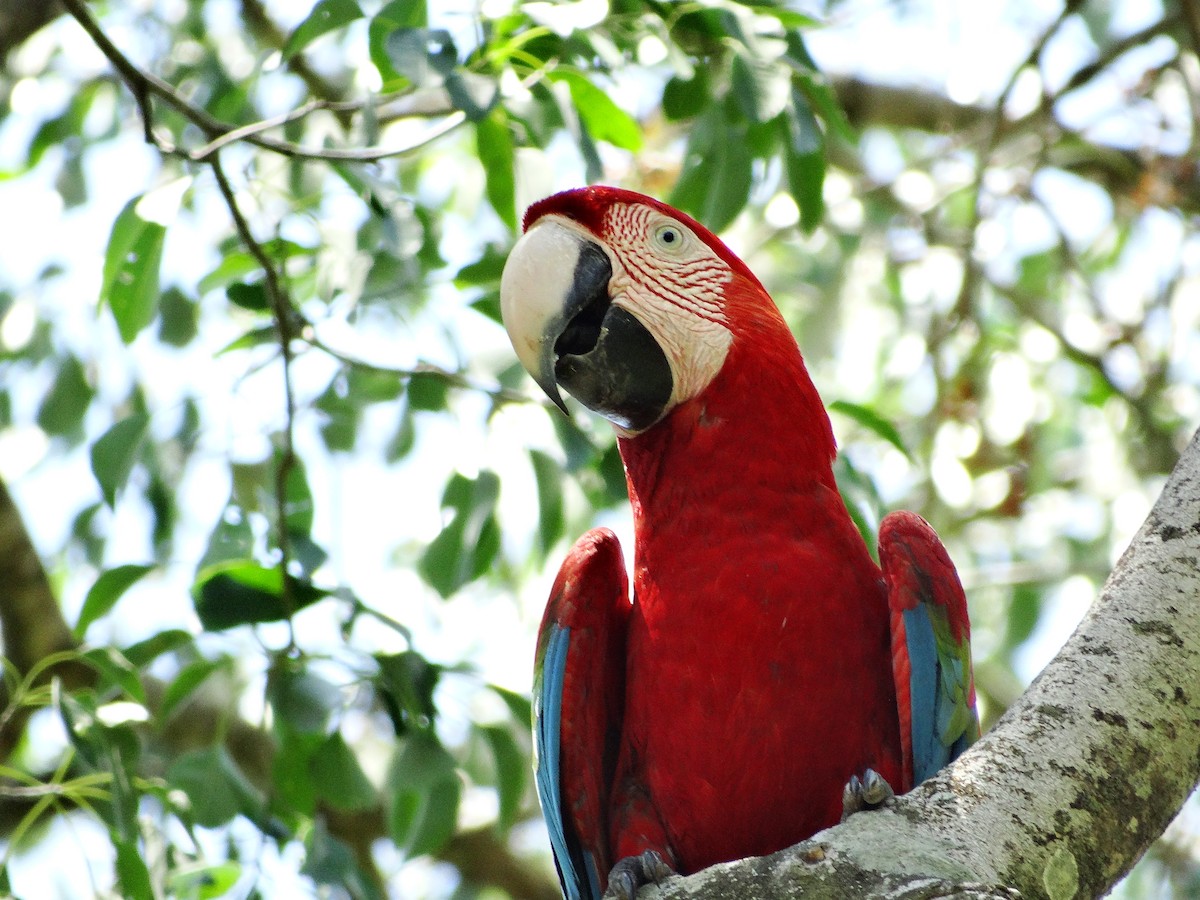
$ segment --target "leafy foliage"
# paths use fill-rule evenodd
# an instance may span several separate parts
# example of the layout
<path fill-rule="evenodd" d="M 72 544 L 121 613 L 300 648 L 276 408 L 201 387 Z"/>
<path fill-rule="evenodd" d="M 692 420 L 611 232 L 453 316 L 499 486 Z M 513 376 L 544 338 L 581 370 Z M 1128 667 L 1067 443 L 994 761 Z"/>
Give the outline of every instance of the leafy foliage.
<path fill-rule="evenodd" d="M 51 814 L 74 814 L 112 847 L 89 878 L 126 896 L 262 896 L 300 883 L 375 898 L 401 878 L 410 894 L 450 895 L 426 863 L 439 857 L 460 874 L 459 894 L 554 895 L 548 859 L 523 855 L 522 826 L 538 817 L 529 784 L 527 664 L 545 587 L 566 540 L 625 507 L 624 475 L 608 428 L 582 415 L 567 419 L 535 400 L 498 327 L 498 278 L 526 203 L 582 179 L 615 181 L 662 196 L 724 234 L 779 299 L 828 401 L 843 450 L 836 474 L 869 545 L 882 512 L 901 505 L 921 511 L 945 537 L 970 589 L 980 696 L 990 719 L 1016 694 L 1065 603 L 1087 602 L 1137 523 L 1200 407 L 1195 173 L 1184 164 L 1196 141 L 1178 97 L 1190 74 L 1179 16 L 1123 36 L 1118 10 L 1067 11 L 1027 40 L 1034 53 L 1015 72 L 1035 71 L 1070 30 L 1085 32 L 1097 58 L 1018 113 L 1018 76 L 999 86 L 994 108 L 950 102 L 938 93 L 830 78 L 808 52 L 821 23 L 778 2 L 487 4 L 468 15 L 419 0 L 320 0 L 305 10 L 223 0 L 133 9 L 68 0 L 69 15 L 11 55 L 0 102 L 5 187 L 53 196 L 64 221 L 86 209 L 91 246 L 76 247 L 65 229 L 41 240 L 35 267 L 0 270 L 0 473 L 14 485 L 61 593 L 6 642 L 8 705 L 0 716 L 5 778 L 17 787 L 0 878 L 19 895 L 43 892 L 24 860 Z M 1070 100 L 1077 96 L 1159 122 L 1135 149 L 1073 122 Z M 1101 75 L 1120 61 L 1143 68 L 1123 95 L 1104 94 Z M 1169 876 L 1186 885 L 1200 866 L 1176 849 Z M 62 726 L 58 743 L 31 738 L 41 719 Z M 1136 47 L 1166 48 L 1151 64 L 1125 56 Z"/>

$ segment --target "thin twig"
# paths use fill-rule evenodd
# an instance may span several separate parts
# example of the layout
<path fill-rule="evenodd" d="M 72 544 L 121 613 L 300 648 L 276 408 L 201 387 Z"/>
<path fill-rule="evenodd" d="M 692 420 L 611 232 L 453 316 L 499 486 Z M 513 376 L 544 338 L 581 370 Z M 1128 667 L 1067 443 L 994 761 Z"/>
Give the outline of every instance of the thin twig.
<path fill-rule="evenodd" d="M 213 152 L 208 160 L 221 193 L 231 214 L 239 237 L 263 270 L 266 294 L 276 325 L 282 363 L 286 418 L 283 433 L 283 445 L 275 474 L 275 497 L 277 524 L 276 539 L 280 555 L 281 597 L 285 609 L 291 612 L 296 610 L 289 571 L 291 542 L 287 519 L 287 484 L 297 463 L 294 445 L 294 427 L 296 404 L 292 376 L 294 317 L 290 299 L 282 285 L 275 265 L 254 235 L 238 204 L 235 193 L 223 170 L 219 153 Z"/>
<path fill-rule="evenodd" d="M 1195 0 L 1180 0 L 1185 25 L 1188 31 L 1192 44 L 1192 53 L 1200 57 L 1200 4 Z"/>
<path fill-rule="evenodd" d="M 386 366 L 371 362 L 330 346 L 311 333 L 307 333 L 302 337 L 308 344 L 349 366 L 367 371 L 394 376 L 399 379 L 406 380 L 422 375 L 431 375 L 441 379 L 451 386 L 486 395 L 498 405 L 540 403 L 548 408 L 553 408 L 549 401 L 539 401 L 523 393 L 499 386 L 487 386 L 472 379 L 464 373 L 446 369 L 431 363 L 419 363 L 410 368 L 399 368 Z"/>
<path fill-rule="evenodd" d="M 245 126 L 233 126 L 214 117 L 182 96 L 167 82 L 133 64 L 104 33 L 82 0 L 62 0 L 64 7 L 80 24 L 128 85 L 138 105 L 146 141 L 165 154 L 182 157 L 195 162 L 205 162 L 211 154 L 227 143 L 218 140 L 233 132 L 240 132 L 237 138 L 258 147 L 290 158 L 314 160 L 368 163 L 407 154 L 423 147 L 466 122 L 466 114 L 460 110 L 448 111 L 444 120 L 410 143 L 391 147 L 344 148 L 311 148 L 265 136 L 262 131 L 294 120 L 320 110 L 347 111 L 351 105 L 318 100 L 302 107 L 299 115 L 285 114 L 281 121 L 270 124 L 255 123 Z M 206 134 L 210 142 L 198 151 L 189 151 L 156 134 L 153 129 L 153 109 L 151 99 L 157 96 Z"/>

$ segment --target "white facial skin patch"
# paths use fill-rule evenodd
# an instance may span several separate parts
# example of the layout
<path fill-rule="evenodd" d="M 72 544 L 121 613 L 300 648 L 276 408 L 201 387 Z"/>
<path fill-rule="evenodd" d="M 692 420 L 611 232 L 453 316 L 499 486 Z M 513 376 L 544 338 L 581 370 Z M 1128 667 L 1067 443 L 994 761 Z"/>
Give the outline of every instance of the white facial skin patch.
<path fill-rule="evenodd" d="M 672 369 L 673 389 L 669 409 L 701 393 L 721 369 L 732 339 L 723 307 L 724 286 L 734 278 L 731 268 L 686 225 L 646 205 L 618 203 L 606 213 L 605 247 L 614 266 L 609 290 L 614 304 L 634 314 L 658 340 Z"/>

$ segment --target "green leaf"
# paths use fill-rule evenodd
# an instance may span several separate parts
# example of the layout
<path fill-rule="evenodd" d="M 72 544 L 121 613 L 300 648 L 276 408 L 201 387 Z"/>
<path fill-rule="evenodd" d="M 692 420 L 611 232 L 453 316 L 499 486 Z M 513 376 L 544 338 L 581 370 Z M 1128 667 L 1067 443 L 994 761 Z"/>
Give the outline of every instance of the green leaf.
<path fill-rule="evenodd" d="M 662 98 L 662 108 L 664 116 L 669 120 L 678 121 L 692 118 L 700 114 L 709 103 L 711 99 L 710 77 L 707 68 L 701 67 L 695 70 L 693 77 L 689 80 L 682 79 L 677 76 L 670 79 L 664 87 Z"/>
<path fill-rule="evenodd" d="M 301 873 L 320 885 L 331 885 L 335 890 L 318 892 L 318 896 L 344 896 L 359 900 L 386 900 L 385 896 L 374 879 L 363 872 L 350 848 L 342 841 L 330 834 L 322 816 L 317 816 L 305 841 L 305 858 Z"/>
<path fill-rule="evenodd" d="M 539 517 L 539 545 L 543 554 L 547 553 L 563 534 L 565 528 L 564 505 L 562 487 L 562 468 L 556 461 L 541 451 L 531 450 L 530 455 L 533 466 L 537 488 Z"/>
<path fill-rule="evenodd" d="M 265 313 L 270 311 L 270 306 L 263 283 L 259 282 L 248 283 L 242 282 L 236 282 L 227 286 L 226 293 L 228 298 L 231 303 L 244 309 L 256 312 Z"/>
<path fill-rule="evenodd" d="M 819 126 L 803 94 L 797 90 L 792 92 L 792 105 L 784 119 L 786 131 L 784 146 L 784 161 L 789 189 L 800 211 L 800 224 L 803 231 L 810 232 L 819 225 L 824 213 L 823 188 L 825 169 L 824 138 Z"/>
<path fill-rule="evenodd" d="M 499 96 L 498 84 L 493 80 L 473 73 L 456 69 L 445 76 L 445 88 L 455 108 L 464 112 L 468 121 L 477 122 L 485 118 L 495 106 Z"/>
<path fill-rule="evenodd" d="M 1033 632 L 1040 619 L 1043 603 L 1043 593 L 1040 586 L 1028 584 L 1018 584 L 1013 587 L 1011 599 L 1009 603 L 1003 642 L 1003 646 L 1010 651 L 1026 641 Z"/>
<path fill-rule="evenodd" d="M 635 119 L 617 105 L 606 92 L 581 73 L 567 70 L 552 72 L 549 77 L 552 81 L 565 82 L 568 86 L 573 102 L 586 129 L 594 139 L 605 141 L 617 147 L 633 151 L 640 149 L 642 142 L 641 128 Z"/>
<path fill-rule="evenodd" d="M 284 660 L 271 669 L 268 688 L 268 699 L 278 720 L 298 733 L 318 733 L 323 735 L 328 726 L 334 710 L 341 705 L 341 693 L 336 686 L 313 672 L 289 660 Z"/>
<path fill-rule="evenodd" d="M 130 839 L 115 841 L 116 857 L 115 868 L 121 896 L 135 900 L 155 900 L 149 872 L 138 845 L 136 837 Z"/>
<path fill-rule="evenodd" d="M 893 424 L 880 416 L 870 408 L 839 399 L 829 404 L 828 409 L 832 412 L 837 412 L 850 418 L 886 441 L 898 450 L 911 461 L 912 457 L 899 432 Z"/>
<path fill-rule="evenodd" d="M 531 699 L 528 695 L 516 692 L 493 684 L 489 686 L 500 698 L 506 705 L 517 724 L 523 728 L 531 727 L 533 720 Z"/>
<path fill-rule="evenodd" d="M 201 571 L 192 590 L 193 602 L 201 623 L 206 630 L 217 631 L 241 625 L 285 620 L 301 609 L 327 596 L 330 592 L 317 588 L 308 581 L 289 576 L 290 607 L 285 596 L 283 576 L 277 567 L 268 568 L 252 561 L 232 560 L 209 566 Z"/>
<path fill-rule="evenodd" d="M 168 783 L 186 794 L 190 802 L 192 821 L 204 827 L 217 827 L 229 821 L 240 813 L 257 820 L 264 807 L 264 798 L 242 772 L 223 746 L 218 745 L 200 750 L 187 752 L 176 758 L 169 767 L 166 776 Z"/>
<path fill-rule="evenodd" d="M 216 900 L 229 896 L 242 874 L 242 869 L 239 863 L 234 860 L 216 864 L 193 864 L 177 867 L 170 871 L 167 877 L 169 895 L 173 897 L 186 898 L 193 900 Z"/>
<path fill-rule="evenodd" d="M 790 74 L 785 68 L 772 62 L 753 59 L 743 54 L 734 54 L 731 66 L 731 93 L 743 115 L 751 122 L 767 122 L 777 117 L 787 106 L 790 83 Z"/>
<path fill-rule="evenodd" d="M 491 114 L 475 123 L 478 156 L 484 171 L 486 192 L 489 202 L 504 223 L 511 229 L 515 230 L 517 226 L 515 203 L 514 156 L 513 138 L 506 119 L 501 110 L 495 110 Z"/>
<path fill-rule="evenodd" d="M 394 70 L 414 85 L 428 88 L 441 86 L 457 64 L 457 52 L 451 34 L 443 29 L 413 28 L 400 28 L 390 33 L 384 43 L 385 51 Z"/>
<path fill-rule="evenodd" d="M 76 639 L 81 640 L 89 625 L 109 612 L 125 592 L 129 588 L 154 568 L 153 564 L 126 564 L 102 572 L 87 593 L 78 619 L 73 630 Z"/>
<path fill-rule="evenodd" d="M 322 731 L 301 732 L 277 720 L 275 729 L 276 739 L 276 751 L 271 763 L 272 800 L 276 809 L 283 808 L 304 818 L 311 818 L 316 811 L 317 787 L 311 772 L 311 758 L 325 737 Z"/>
<path fill-rule="evenodd" d="M 114 222 L 105 256 L 100 302 L 107 303 L 113 314 L 123 341 L 129 344 L 155 316 L 159 292 L 159 273 L 166 230 L 165 225 L 144 219 L 138 212 L 140 201 L 149 194 L 132 198 Z"/>
<path fill-rule="evenodd" d="M 229 667 L 231 661 L 225 657 L 213 660 L 202 659 L 185 666 L 165 689 L 158 713 L 159 720 L 164 723 L 168 721 L 179 706 L 193 694 L 207 678 L 215 672 Z"/>
<path fill-rule="evenodd" d="M 503 829 L 508 829 L 517 821 L 527 782 L 528 763 L 524 753 L 520 749 L 510 730 L 502 726 L 486 726 L 481 729 L 491 748 L 496 768 L 499 805 L 498 825 Z"/>
<path fill-rule="evenodd" d="M 91 449 L 91 468 L 100 487 L 105 501 L 110 508 L 114 506 L 116 496 L 124 486 L 131 472 L 149 423 L 149 417 L 142 413 L 136 413 L 112 425 L 108 431 L 97 440 Z"/>
<path fill-rule="evenodd" d="M 195 300 L 176 287 L 171 287 L 162 293 L 159 303 L 159 323 L 158 336 L 164 343 L 174 347 L 186 347 L 198 336 L 199 305 Z"/>
<path fill-rule="evenodd" d="M 311 757 L 311 771 L 318 798 L 334 809 L 350 812 L 372 809 L 378 801 L 377 791 L 363 771 L 357 757 L 338 732 L 334 731 Z"/>
<path fill-rule="evenodd" d="M 847 510 L 874 561 L 878 564 L 877 528 L 876 524 L 879 519 L 872 514 L 877 510 L 870 509 L 874 504 L 870 501 L 874 493 L 873 486 L 851 463 L 848 454 L 839 454 L 834 463 L 834 473 Z"/>
<path fill-rule="evenodd" d="M 319 0 L 310 13 L 296 28 L 289 37 L 282 50 L 283 61 L 289 60 L 319 37 L 338 29 L 355 20 L 363 17 L 363 12 L 355 0 Z"/>
<path fill-rule="evenodd" d="M 271 323 L 255 327 L 244 333 L 216 351 L 215 356 L 221 356 L 233 351 L 248 349 L 266 344 L 277 342 L 277 328 L 273 321 Z"/>
<path fill-rule="evenodd" d="M 348 452 L 353 450 L 357 439 L 361 408 L 357 399 L 349 390 L 345 379 L 339 375 L 333 379 L 316 401 L 315 408 L 321 412 L 323 419 L 320 425 L 321 436 L 327 448 L 333 452 Z"/>
<path fill-rule="evenodd" d="M 218 563 L 244 560 L 251 555 L 254 547 L 254 534 L 248 518 L 244 511 L 231 499 L 227 504 L 210 535 L 207 547 L 198 567 L 199 572 Z"/>
<path fill-rule="evenodd" d="M 508 256 L 493 244 L 488 244 L 484 249 L 483 254 L 479 259 L 460 268 L 454 276 L 454 283 L 456 287 L 462 288 L 495 284 L 499 282 Z"/>
<path fill-rule="evenodd" d="M 427 547 L 418 564 L 418 572 L 442 597 L 448 597 L 465 584 L 483 575 L 499 550 L 499 534 L 493 513 L 499 493 L 500 481 L 494 473 L 484 470 L 473 480 L 456 473 L 450 480 L 443 497 L 443 506 L 454 510 L 453 518 L 442 531 Z"/>
<path fill-rule="evenodd" d="M 305 467 L 300 459 L 295 459 L 288 469 L 285 480 L 284 491 L 284 512 L 286 529 L 293 536 L 308 536 L 312 528 L 314 517 L 314 501 L 308 482 Z M 282 465 L 282 455 L 276 455 L 275 467 Z"/>
<path fill-rule="evenodd" d="M 378 654 L 375 658 L 380 670 L 375 679 L 375 688 L 384 707 L 391 718 L 396 735 L 404 735 L 411 731 L 427 729 L 433 724 L 437 711 L 433 696 L 442 672 L 442 667 L 430 662 L 418 652 L 410 650 L 395 654 Z"/>
<path fill-rule="evenodd" d="M 453 759 L 431 732 L 412 732 L 404 741 L 390 768 L 388 783 L 391 790 L 388 823 L 393 840 L 411 857 L 433 852 L 442 847 L 455 832 L 461 787 Z"/>
<path fill-rule="evenodd" d="M 407 388 L 409 405 L 412 410 L 432 411 L 436 412 L 447 408 L 449 386 L 446 378 L 439 374 L 430 372 L 416 372 L 410 377 Z"/>
<path fill-rule="evenodd" d="M 848 143 L 855 144 L 859 136 L 847 119 L 831 87 L 826 83 L 815 79 L 810 72 L 801 71 L 796 82 L 809 103 L 832 133 Z"/>
<path fill-rule="evenodd" d="M 681 175 L 671 196 L 671 203 L 686 210 L 712 231 L 719 232 L 729 225 L 748 202 L 752 181 L 752 157 L 747 144 L 747 134 L 744 127 L 731 127 L 727 122 L 723 110 L 715 108 L 700 120 L 691 131 Z"/>
<path fill-rule="evenodd" d="M 75 356 L 66 356 L 61 362 L 49 391 L 39 407 L 37 415 L 37 424 L 50 435 L 62 436 L 78 431 L 95 392 L 88 382 L 83 365 Z"/>
<path fill-rule="evenodd" d="M 157 633 L 145 639 L 130 645 L 122 651 L 123 655 L 135 669 L 143 669 L 151 662 L 164 654 L 174 652 L 194 643 L 194 638 L 190 633 L 182 629 L 169 629 Z"/>
<path fill-rule="evenodd" d="M 390 36 L 397 30 L 423 28 L 427 26 L 428 20 L 425 0 L 394 0 L 382 8 L 372 20 L 368 29 L 368 47 L 370 59 L 380 74 L 383 84 L 382 93 L 403 88 L 409 83 L 393 66 L 388 44 Z"/>
<path fill-rule="evenodd" d="M 80 658 L 101 676 L 97 689 L 102 692 L 106 690 L 108 685 L 118 687 L 123 693 L 134 701 L 144 706 L 147 701 L 139 672 L 127 658 L 113 647 L 96 647 L 83 652 Z"/>

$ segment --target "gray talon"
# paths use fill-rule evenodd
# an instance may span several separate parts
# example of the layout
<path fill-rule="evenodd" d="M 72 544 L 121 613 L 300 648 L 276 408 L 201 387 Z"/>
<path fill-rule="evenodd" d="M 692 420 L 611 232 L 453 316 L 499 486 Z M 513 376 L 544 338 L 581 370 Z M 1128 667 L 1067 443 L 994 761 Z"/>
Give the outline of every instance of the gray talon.
<path fill-rule="evenodd" d="M 856 775 L 851 776 L 843 791 L 843 809 L 841 821 L 845 821 L 851 815 L 857 812 L 880 807 L 894 798 L 895 794 L 888 782 L 873 769 L 868 768 L 861 779 Z"/>
<path fill-rule="evenodd" d="M 651 883 L 658 885 L 665 879 L 676 874 L 657 851 L 647 850 L 636 856 L 623 858 L 614 865 L 609 875 L 608 885 L 603 900 L 635 900 L 637 892 L 641 887 Z"/>

